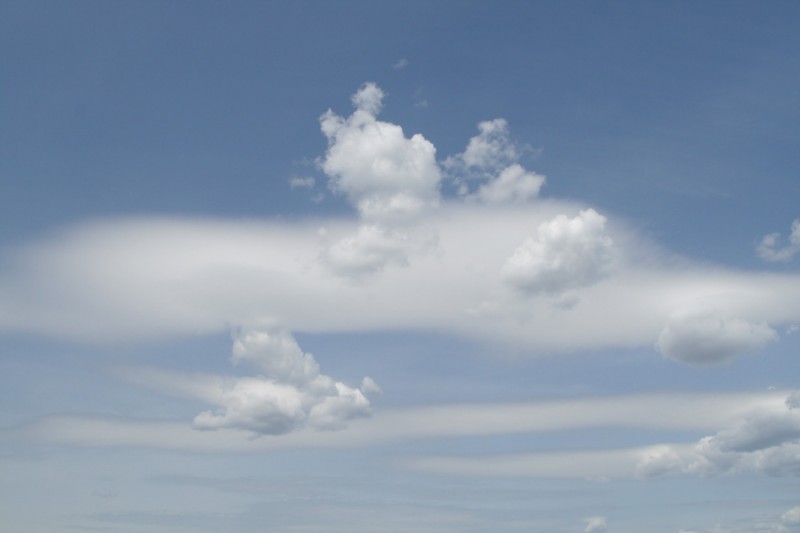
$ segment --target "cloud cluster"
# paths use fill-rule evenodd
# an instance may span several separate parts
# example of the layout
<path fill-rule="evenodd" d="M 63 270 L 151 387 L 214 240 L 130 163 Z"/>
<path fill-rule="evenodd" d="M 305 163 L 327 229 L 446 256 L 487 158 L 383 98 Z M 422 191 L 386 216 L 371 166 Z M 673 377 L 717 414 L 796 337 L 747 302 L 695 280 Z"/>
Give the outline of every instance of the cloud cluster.
<path fill-rule="evenodd" d="M 503 265 L 502 276 L 507 283 L 517 289 L 526 293 L 557 293 L 574 288 L 590 285 L 603 278 L 610 272 L 613 261 L 613 241 L 605 232 L 606 218 L 592 209 L 585 209 L 573 218 L 560 215 L 549 221 L 538 225 L 536 238 L 529 238 L 518 247 Z"/>
<path fill-rule="evenodd" d="M 779 246 L 780 234 L 776 233 L 769 234 L 763 237 L 759 243 L 756 249 L 758 256 L 764 260 L 773 262 L 782 261 L 790 261 L 800 250 L 800 219 L 795 219 L 792 223 L 788 243 L 782 247 Z"/>
<path fill-rule="evenodd" d="M 542 182 L 517 162 L 521 151 L 509 138 L 505 120 L 486 121 L 462 153 L 443 162 L 450 176 L 457 175 L 469 189 L 464 195 L 442 199 L 439 189 L 442 173 L 432 144 L 420 135 L 406 137 L 401 127 L 377 119 L 385 94 L 376 84 L 367 83 L 353 95 L 354 112 L 346 118 L 327 111 L 320 120 L 329 145 L 319 164 L 328 175 L 331 188 L 349 199 L 359 216 L 294 220 L 290 222 L 160 218 L 102 220 L 75 225 L 42 239 L 4 252 L 0 276 L 0 329 L 90 340 L 144 339 L 227 331 L 230 324 L 251 324 L 262 317 L 293 331 L 425 330 L 513 345 L 533 354 L 624 347 L 653 347 L 671 359 L 696 364 L 727 360 L 776 340 L 779 326 L 800 323 L 800 284 L 798 275 L 743 272 L 693 262 L 666 252 L 622 223 L 581 204 L 550 199 L 531 201 Z M 725 315 L 697 313 L 697 309 L 725 309 Z M 292 182 L 299 187 L 314 186 L 309 179 Z"/>
<path fill-rule="evenodd" d="M 508 126 L 506 119 L 497 119 L 481 122 L 478 126 L 480 134 L 470 139 L 464 152 L 445 159 L 444 166 L 451 178 L 456 184 L 460 195 L 465 198 L 491 204 L 525 203 L 537 197 L 546 180 L 545 176 L 526 170 L 519 162 L 521 150 L 510 138 Z M 478 183 L 477 191 L 473 183 Z"/>
<path fill-rule="evenodd" d="M 642 457 L 637 464 L 637 474 L 641 477 L 654 477 L 667 474 L 688 473 L 706 476 L 715 476 L 732 472 L 753 471 L 772 476 L 800 476 L 800 412 L 792 406 L 793 393 L 783 402 L 768 402 L 750 409 L 738 416 L 715 434 L 701 439 L 690 449 L 665 446 L 656 453 Z"/>
<path fill-rule="evenodd" d="M 755 323 L 737 318 L 728 318 L 713 312 L 675 313 L 659 335 L 656 344 L 656 349 L 664 356 L 677 361 L 695 365 L 709 365 L 725 363 L 745 353 L 758 350 L 770 343 L 778 340 L 778 333 L 765 323 Z"/>
<path fill-rule="evenodd" d="M 303 352 L 291 334 L 284 330 L 249 329 L 245 327 L 234 336 L 232 360 L 234 364 L 246 363 L 259 371 L 258 375 L 247 377 L 235 377 L 169 374 L 154 370 L 137 372 L 138 381 L 167 393 L 191 398 L 216 406 L 194 417 L 193 428 L 200 430 L 216 430 L 227 429 L 242 430 L 261 435 L 279 435 L 305 427 L 320 430 L 334 430 L 344 428 L 349 420 L 370 416 L 370 403 L 366 395 L 380 390 L 371 378 L 364 378 L 360 389 L 350 387 L 322 373 L 313 355 Z"/>

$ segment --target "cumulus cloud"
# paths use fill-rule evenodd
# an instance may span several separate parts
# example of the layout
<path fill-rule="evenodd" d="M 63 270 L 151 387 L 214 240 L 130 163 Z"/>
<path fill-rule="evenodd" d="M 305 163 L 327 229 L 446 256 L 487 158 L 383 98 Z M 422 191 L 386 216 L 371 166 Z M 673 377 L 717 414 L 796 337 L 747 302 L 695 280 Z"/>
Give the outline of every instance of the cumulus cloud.
<path fill-rule="evenodd" d="M 506 261 L 502 269 L 503 279 L 514 288 L 527 293 L 558 293 L 569 289 L 591 285 L 609 274 L 613 260 L 613 241 L 605 232 L 606 218 L 592 209 L 585 209 L 572 219 L 562 214 L 538 226 L 536 238 L 530 238 L 521 244 Z"/>
<path fill-rule="evenodd" d="M 328 111 L 320 122 L 330 144 L 319 164 L 327 170 L 333 189 L 348 197 L 360 216 L 296 219 L 290 221 L 141 217 L 85 222 L 4 251 L 0 274 L 0 328 L 84 340 L 148 339 L 228 331 L 229 325 L 249 323 L 256 317 L 267 317 L 293 331 L 353 331 L 384 329 L 425 330 L 525 347 L 527 353 L 652 346 L 675 310 L 711 306 L 726 310 L 725 320 L 740 319 L 753 325 L 750 337 L 766 331 L 760 324 L 776 327 L 800 322 L 800 285 L 797 273 L 767 274 L 696 264 L 663 251 L 621 223 L 606 224 L 606 217 L 583 205 L 549 198 L 524 205 L 541 181 L 516 163 L 520 151 L 509 141 L 505 121 L 488 121 L 458 160 L 461 170 L 469 168 L 486 175 L 472 181 L 469 196 L 441 200 L 438 187 L 440 174 L 432 144 L 420 136 L 407 138 L 400 127 L 377 120 L 385 94 L 376 84 L 366 84 L 353 96 L 354 112 L 347 118 Z M 520 294 L 553 296 L 542 298 L 519 298 Z"/>
<path fill-rule="evenodd" d="M 652 478 L 674 473 L 682 468 L 683 463 L 677 452 L 670 446 L 665 445 L 655 447 L 647 450 L 635 466 L 635 475 L 639 478 Z"/>
<path fill-rule="evenodd" d="M 795 219 L 792 223 L 788 243 L 784 246 L 779 246 L 780 234 L 776 233 L 769 234 L 763 237 L 759 243 L 756 250 L 759 257 L 764 260 L 773 262 L 782 261 L 788 261 L 794 257 L 800 250 L 800 219 Z"/>
<path fill-rule="evenodd" d="M 356 109 L 350 117 L 344 118 L 329 110 L 320 118 L 321 128 L 330 143 L 322 162 L 322 169 L 330 178 L 330 186 L 336 192 L 344 194 L 365 220 L 372 221 L 401 220 L 412 218 L 425 210 L 439 205 L 440 170 L 435 158 L 436 148 L 419 133 L 407 139 L 400 126 L 377 120 L 376 116 L 381 110 L 384 93 L 375 83 L 365 83 L 351 98 Z"/>
<path fill-rule="evenodd" d="M 464 168 L 468 171 L 484 171 L 493 172 L 517 162 L 520 155 L 519 150 L 510 138 L 507 120 L 501 118 L 485 121 L 478 123 L 479 135 L 472 137 L 463 153 L 445 159 L 445 165 L 449 167 Z"/>
<path fill-rule="evenodd" d="M 509 203 L 524 203 L 536 197 L 545 182 L 545 177 L 536 173 L 527 171 L 520 164 L 512 164 L 501 171 L 497 178 L 481 186 L 475 196 L 483 202 L 496 204 Z"/>
<path fill-rule="evenodd" d="M 672 316 L 659 335 L 655 347 L 662 355 L 676 361 L 697 365 L 710 365 L 728 362 L 745 353 L 755 351 L 778 339 L 777 333 L 765 323 L 755 323 L 737 318 L 728 318 L 712 312 L 696 312 L 692 313 L 678 313 Z"/>
<path fill-rule="evenodd" d="M 607 531 L 607 521 L 605 517 L 599 516 L 593 516 L 585 519 L 586 526 L 584 530 L 585 533 L 603 533 Z"/>
<path fill-rule="evenodd" d="M 521 149 L 511 140 L 506 119 L 497 119 L 481 122 L 478 126 L 480 133 L 470 139 L 464 152 L 447 158 L 444 162 L 444 166 L 455 183 L 459 194 L 468 199 L 492 204 L 511 203 L 524 203 L 537 197 L 546 180 L 545 176 L 527 170 L 519 164 Z M 480 183 L 476 191 L 471 182 Z"/>
<path fill-rule="evenodd" d="M 369 378 L 364 378 L 361 389 L 350 387 L 320 372 L 319 366 L 312 354 L 303 352 L 292 335 L 286 330 L 244 328 L 234 335 L 232 360 L 234 364 L 248 364 L 260 372 L 256 376 L 232 377 L 209 375 L 182 375 L 155 370 L 135 372 L 139 382 L 171 394 L 195 399 L 215 407 L 200 413 L 193 419 L 193 427 L 198 430 L 216 430 L 227 429 L 242 430 L 259 435 L 280 435 L 305 427 L 318 430 L 332 430 L 344 428 L 350 420 L 370 416 L 370 403 L 366 395 L 375 393 L 381 389 Z"/>
<path fill-rule="evenodd" d="M 800 476 L 800 414 L 791 408 L 787 400 L 781 403 L 770 402 L 744 413 L 716 434 L 702 438 L 695 447 L 692 457 L 687 459 L 685 470 L 707 476 L 712 476 L 734 471 L 754 471 L 773 476 Z"/>

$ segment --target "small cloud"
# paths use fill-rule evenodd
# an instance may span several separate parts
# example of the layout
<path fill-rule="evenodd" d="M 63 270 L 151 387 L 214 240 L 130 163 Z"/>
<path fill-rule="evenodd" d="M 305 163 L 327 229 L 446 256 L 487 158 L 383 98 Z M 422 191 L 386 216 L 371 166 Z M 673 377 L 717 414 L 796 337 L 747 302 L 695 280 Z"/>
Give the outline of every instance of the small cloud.
<path fill-rule="evenodd" d="M 519 149 L 510 139 L 507 120 L 500 118 L 478 123 L 479 135 L 475 136 L 470 139 L 464 152 L 450 157 L 445 160 L 445 166 L 457 169 L 462 166 L 466 171 L 486 171 L 493 173 L 505 167 L 518 161 L 520 154 Z"/>
<path fill-rule="evenodd" d="M 546 180 L 545 176 L 528 171 L 518 164 L 514 164 L 507 167 L 493 180 L 481 186 L 475 196 L 482 201 L 493 204 L 508 203 L 524 203 L 531 199 L 536 198 Z"/>
<path fill-rule="evenodd" d="M 297 188 L 306 189 L 313 189 L 316 183 L 315 177 L 293 177 L 288 180 L 289 185 L 291 189 L 299 189 Z"/>
<path fill-rule="evenodd" d="M 800 506 L 797 506 L 787 511 L 781 516 L 781 520 L 783 525 L 790 526 L 800 526 Z"/>
<path fill-rule="evenodd" d="M 195 399 L 215 407 L 198 414 L 193 421 L 193 429 L 209 431 L 228 429 L 247 431 L 257 435 L 280 435 L 305 427 L 320 430 L 334 430 L 344 428 L 349 420 L 370 416 L 370 403 L 367 396 L 381 390 L 371 378 L 365 377 L 362 383 L 364 390 L 350 387 L 320 372 L 320 368 L 312 354 L 303 352 L 289 331 L 274 329 L 243 329 L 234 335 L 232 362 L 236 364 L 245 363 L 258 370 L 258 374 L 246 377 L 232 377 L 194 374 L 190 375 L 177 374 L 154 370 L 139 372 L 139 381 L 172 394 Z"/>
<path fill-rule="evenodd" d="M 404 58 L 400 58 L 397 62 L 393 64 L 392 68 L 396 70 L 401 70 L 405 68 L 409 65 L 409 61 Z"/>
<path fill-rule="evenodd" d="M 759 257 L 764 260 L 772 262 L 789 261 L 800 251 L 800 219 L 795 219 L 792 223 L 788 242 L 784 247 L 779 247 L 780 233 L 775 233 L 769 234 L 763 237 L 759 243 L 756 250 Z"/>
<path fill-rule="evenodd" d="M 373 221 L 409 221 L 425 209 L 439 206 L 440 171 L 435 158 L 435 147 L 419 133 L 407 138 L 400 126 L 377 120 L 376 116 L 382 107 L 383 92 L 375 83 L 366 83 L 351 97 L 356 110 L 348 119 L 329 111 L 320 118 L 321 128 L 328 139 L 329 146 L 322 163 L 322 169 L 330 178 L 330 188 L 335 192 L 344 194 L 358 210 L 362 218 Z"/>
<path fill-rule="evenodd" d="M 711 365 L 729 362 L 745 353 L 755 351 L 778 339 L 777 332 L 765 323 L 755 323 L 737 318 L 729 318 L 710 312 L 696 312 L 692 313 L 680 313 L 673 316 L 662 330 L 655 344 L 656 348 L 662 355 L 676 361 L 696 365 Z"/>
<path fill-rule="evenodd" d="M 640 460 L 635 467 L 636 477 L 644 479 L 657 477 L 681 471 L 683 466 L 680 456 L 669 446 L 657 446 L 647 451 Z"/>
<path fill-rule="evenodd" d="M 600 516 L 594 516 L 585 518 L 586 526 L 583 533 L 603 533 L 607 531 L 607 518 Z"/>
<path fill-rule="evenodd" d="M 502 277 L 509 285 L 522 292 L 530 294 L 536 293 L 557 294 L 566 290 L 591 285 L 607 275 L 613 261 L 613 241 L 605 232 L 606 218 L 592 209 L 585 209 L 572 219 L 563 214 L 538 226 L 536 239 L 530 238 L 521 244 L 506 261 L 502 270 Z"/>

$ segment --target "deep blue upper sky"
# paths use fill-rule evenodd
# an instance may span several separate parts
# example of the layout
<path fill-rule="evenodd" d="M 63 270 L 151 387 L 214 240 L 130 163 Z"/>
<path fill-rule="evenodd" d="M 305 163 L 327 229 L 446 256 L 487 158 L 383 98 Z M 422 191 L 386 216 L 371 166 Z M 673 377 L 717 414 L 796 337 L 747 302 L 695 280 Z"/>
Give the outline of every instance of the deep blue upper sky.
<path fill-rule="evenodd" d="M 66 221 L 98 216 L 153 213 L 238 216 L 291 215 L 310 208 L 318 212 L 346 209 L 334 199 L 314 207 L 284 185 L 289 176 L 320 175 L 312 163 L 325 147 L 316 118 L 329 107 L 344 108 L 353 89 L 366 80 L 378 81 L 389 95 L 384 117 L 432 140 L 441 158 L 460 151 L 478 121 L 505 116 L 516 139 L 532 147 L 528 165 L 549 177 L 545 195 L 577 198 L 628 216 L 668 244 L 688 253 L 747 262 L 750 250 L 737 250 L 742 238 L 753 239 L 786 224 L 800 196 L 796 147 L 800 106 L 793 90 L 798 84 L 796 21 L 800 7 L 794 2 L 670 2 L 501 2 L 171 2 L 167 3 L 7 2 L 2 7 L 1 55 L 3 83 L 0 174 L 0 237 L 7 242 Z M 392 69 L 401 58 L 409 62 L 405 69 Z"/>

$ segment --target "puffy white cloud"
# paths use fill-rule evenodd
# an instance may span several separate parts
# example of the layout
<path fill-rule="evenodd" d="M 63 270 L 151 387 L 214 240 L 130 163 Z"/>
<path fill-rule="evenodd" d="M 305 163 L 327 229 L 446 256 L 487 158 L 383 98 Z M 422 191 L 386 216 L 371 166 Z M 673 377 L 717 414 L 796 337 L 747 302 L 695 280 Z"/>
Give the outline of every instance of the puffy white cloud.
<path fill-rule="evenodd" d="M 572 219 L 562 214 L 538 226 L 536 239 L 530 238 L 521 244 L 506 261 L 502 269 L 502 275 L 505 281 L 516 289 L 528 293 L 558 293 L 569 289 L 591 285 L 609 274 L 613 261 L 613 241 L 605 231 L 606 218 L 592 209 L 585 209 Z"/>
<path fill-rule="evenodd" d="M 780 233 L 775 233 L 769 234 L 763 237 L 759 243 L 756 250 L 759 257 L 767 261 L 787 261 L 793 258 L 800 250 L 800 219 L 795 219 L 792 223 L 788 242 L 784 247 L 779 247 Z"/>
<path fill-rule="evenodd" d="M 522 152 L 510 138 L 507 122 L 502 118 L 479 123 L 480 134 L 471 138 L 464 152 L 447 158 L 444 162 L 444 166 L 458 187 L 458 191 L 461 196 L 469 199 L 492 204 L 515 203 L 524 203 L 535 198 L 546 181 L 545 176 L 527 170 L 518 163 Z M 477 190 L 473 190 L 472 181 L 481 182 Z"/>
<path fill-rule="evenodd" d="M 520 164 L 512 164 L 501 171 L 497 178 L 481 186 L 475 196 L 483 202 L 499 204 L 506 203 L 523 203 L 536 197 L 545 182 L 545 177 L 536 173 L 527 171 Z"/>
<path fill-rule="evenodd" d="M 733 471 L 750 470 L 773 476 L 800 476 L 800 414 L 793 410 L 785 400 L 781 403 L 771 402 L 761 405 L 742 414 L 713 436 L 703 437 L 695 447 L 694 454 L 686 459 L 685 470 L 711 476 Z"/>
<path fill-rule="evenodd" d="M 0 270 L 0 329 L 95 341 L 150 339 L 207 333 L 228 333 L 231 324 L 253 324 L 255 319 L 270 319 L 292 331 L 323 332 L 393 329 L 423 330 L 520 346 L 533 355 L 547 351 L 569 352 L 587 348 L 652 347 L 674 309 L 718 308 L 749 322 L 778 325 L 800 321 L 800 278 L 795 274 L 763 274 L 697 266 L 690 262 L 630 257 L 650 248 L 637 237 L 627 236 L 616 223 L 607 230 L 614 243 L 614 265 L 602 283 L 571 289 L 578 302 L 569 308 L 557 307 L 551 298 L 519 298 L 502 275 L 504 262 L 529 235 L 530 230 L 564 213 L 578 213 L 580 206 L 544 200 L 531 207 L 447 203 L 413 228 L 384 228 L 387 235 L 394 231 L 408 235 L 407 267 L 399 268 L 402 255 L 393 257 L 369 283 L 352 283 L 325 261 L 325 249 L 358 233 L 357 221 L 333 219 L 287 222 L 149 218 L 109 220 L 80 225 L 6 252 Z"/>
<path fill-rule="evenodd" d="M 635 467 L 635 475 L 639 478 L 651 478 L 673 473 L 681 470 L 683 466 L 682 459 L 672 447 L 665 445 L 647 449 Z"/>
<path fill-rule="evenodd" d="M 516 163 L 519 151 L 508 138 L 507 124 L 501 120 L 485 122 L 464 153 L 452 159 L 466 172 L 467 165 L 483 174 L 467 197 L 440 201 L 438 186 L 440 175 L 433 146 L 420 136 L 406 138 L 399 126 L 376 120 L 385 95 L 376 84 L 366 84 L 352 97 L 356 110 L 346 118 L 327 112 L 320 124 L 330 143 L 321 164 L 331 176 L 332 187 L 344 193 L 360 212 L 360 219 L 327 218 L 297 219 L 290 222 L 162 218 L 117 219 L 83 223 L 30 243 L 4 251 L 0 272 L 0 328 L 87 340 L 143 339 L 227 331 L 230 324 L 250 324 L 265 318 L 295 331 L 352 331 L 382 329 L 421 329 L 520 346 L 529 354 L 623 347 L 650 347 L 663 332 L 665 348 L 684 324 L 668 322 L 674 309 L 721 308 L 731 326 L 746 321 L 745 336 L 753 342 L 772 336 L 768 323 L 776 327 L 800 322 L 800 277 L 796 273 L 764 274 L 696 264 L 663 251 L 617 221 L 606 225 L 606 218 L 584 205 L 547 199 L 524 205 L 541 181 Z M 544 298 L 519 298 L 519 292 L 550 295 Z"/>
<path fill-rule="evenodd" d="M 452 168 L 464 167 L 468 172 L 474 170 L 494 172 L 517 162 L 520 156 L 519 150 L 510 139 L 507 120 L 500 118 L 491 120 L 478 123 L 479 135 L 472 137 L 463 153 L 450 157 L 445 161 L 445 165 Z"/>
<path fill-rule="evenodd" d="M 725 363 L 745 353 L 757 350 L 778 339 L 777 333 L 765 323 L 755 323 L 737 318 L 728 318 L 712 312 L 694 312 L 690 313 L 678 313 L 672 316 L 659 335 L 656 344 L 656 349 L 663 355 L 673 360 L 696 365 L 705 365 Z"/>
<path fill-rule="evenodd" d="M 166 393 L 195 399 L 215 407 L 200 413 L 193 419 L 193 428 L 200 430 L 242 430 L 262 435 L 275 435 L 287 433 L 304 427 L 323 430 L 342 429 L 350 420 L 370 416 L 370 403 L 365 394 L 380 391 L 379 387 L 369 378 L 363 378 L 364 391 L 346 385 L 320 373 L 319 365 L 311 354 L 302 351 L 292 335 L 285 330 L 244 328 L 233 336 L 233 363 L 246 362 L 260 370 L 261 374 L 249 377 L 228 377 L 208 375 L 182 375 L 155 370 L 132 372 L 133 380 Z"/>
<path fill-rule="evenodd" d="M 607 531 L 607 521 L 605 517 L 599 516 L 585 518 L 586 526 L 583 532 L 588 533 L 602 533 Z"/>
<path fill-rule="evenodd" d="M 328 137 L 329 145 L 322 163 L 323 170 L 331 179 L 330 184 L 334 191 L 343 193 L 358 210 L 361 216 L 369 221 L 404 220 L 414 217 L 424 210 L 439 205 L 440 170 L 435 158 L 435 147 L 419 133 L 407 139 L 400 126 L 375 119 L 382 106 L 383 92 L 375 83 L 367 83 L 351 98 L 357 110 L 346 119 L 329 110 L 320 119 L 322 132 Z"/>
<path fill-rule="evenodd" d="M 312 355 L 302 351 L 293 336 L 285 330 L 266 331 L 262 330 L 243 330 L 234 337 L 232 361 L 236 364 L 243 362 L 251 363 L 265 374 L 277 380 L 299 385 L 304 385 L 311 382 L 319 376 L 319 366 Z"/>

